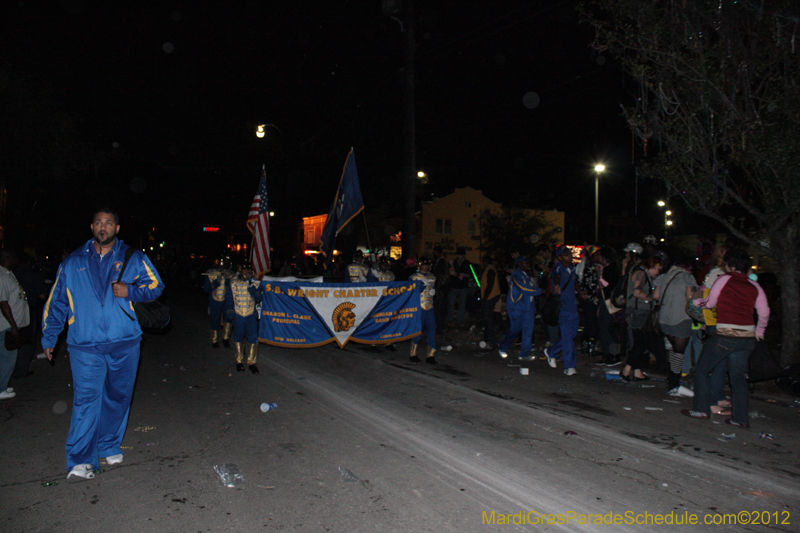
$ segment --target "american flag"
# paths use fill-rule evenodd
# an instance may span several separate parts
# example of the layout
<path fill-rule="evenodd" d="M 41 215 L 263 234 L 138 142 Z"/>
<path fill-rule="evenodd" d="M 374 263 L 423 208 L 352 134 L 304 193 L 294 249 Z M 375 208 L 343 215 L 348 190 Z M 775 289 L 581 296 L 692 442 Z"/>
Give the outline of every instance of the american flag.
<path fill-rule="evenodd" d="M 270 269 L 269 223 L 269 218 L 266 183 L 266 172 L 263 168 L 258 190 L 251 205 L 247 221 L 247 226 L 253 235 L 254 243 L 252 253 L 252 260 L 254 273 L 256 277 L 266 274 Z"/>

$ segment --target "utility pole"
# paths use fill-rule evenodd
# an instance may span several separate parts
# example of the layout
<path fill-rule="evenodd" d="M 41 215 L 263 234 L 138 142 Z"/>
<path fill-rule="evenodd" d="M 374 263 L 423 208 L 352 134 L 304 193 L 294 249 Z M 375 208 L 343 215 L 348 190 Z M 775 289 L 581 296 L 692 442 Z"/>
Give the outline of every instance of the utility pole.
<path fill-rule="evenodd" d="M 415 217 L 416 183 L 415 132 L 415 93 L 414 70 L 415 41 L 413 21 L 413 0 L 402 0 L 402 22 L 401 27 L 404 34 L 404 65 L 402 75 L 404 102 L 403 141 L 405 155 L 405 162 L 403 170 L 404 199 L 402 240 L 403 258 L 414 257 L 416 253 L 415 248 L 416 221 Z"/>

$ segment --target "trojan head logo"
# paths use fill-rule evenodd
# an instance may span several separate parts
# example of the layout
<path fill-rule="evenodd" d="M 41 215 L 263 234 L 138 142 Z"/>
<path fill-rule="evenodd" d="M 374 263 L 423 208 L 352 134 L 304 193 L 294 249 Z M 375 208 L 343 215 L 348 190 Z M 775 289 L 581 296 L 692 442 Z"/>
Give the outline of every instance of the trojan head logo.
<path fill-rule="evenodd" d="M 117 261 L 113 263 L 112 267 L 113 271 L 118 272 L 120 271 L 123 263 L 121 262 L 123 261 Z"/>
<path fill-rule="evenodd" d="M 353 303 L 349 302 L 343 302 L 334 309 L 332 316 L 332 321 L 335 332 L 341 332 L 350 330 L 354 326 L 356 317 L 355 313 L 351 310 L 357 306 Z"/>

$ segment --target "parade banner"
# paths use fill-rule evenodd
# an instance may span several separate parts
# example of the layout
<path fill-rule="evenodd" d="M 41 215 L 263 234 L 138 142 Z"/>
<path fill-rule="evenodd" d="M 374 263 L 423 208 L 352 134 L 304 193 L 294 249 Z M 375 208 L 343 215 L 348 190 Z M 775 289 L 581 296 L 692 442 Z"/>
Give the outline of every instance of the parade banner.
<path fill-rule="evenodd" d="M 259 340 L 268 344 L 285 347 L 305 348 L 319 346 L 335 341 L 341 349 L 350 341 L 367 344 L 388 344 L 413 338 L 421 333 L 420 300 L 421 284 L 414 282 L 320 283 L 298 282 L 276 282 L 262 281 L 261 286 L 263 298 L 259 329 Z"/>

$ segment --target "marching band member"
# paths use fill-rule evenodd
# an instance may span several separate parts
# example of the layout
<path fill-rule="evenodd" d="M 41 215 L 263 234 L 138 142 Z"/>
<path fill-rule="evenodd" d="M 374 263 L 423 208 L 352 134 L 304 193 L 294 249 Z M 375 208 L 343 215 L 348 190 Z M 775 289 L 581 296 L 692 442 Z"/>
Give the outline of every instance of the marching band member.
<path fill-rule="evenodd" d="M 233 274 L 229 269 L 223 269 L 220 265 L 216 265 L 203 275 L 207 276 L 204 282 L 204 289 L 208 296 L 212 348 L 219 348 L 220 338 L 226 348 L 230 346 L 229 340 L 231 336 L 231 325 L 228 321 L 223 319 L 224 313 L 226 290 L 227 282 Z"/>
<path fill-rule="evenodd" d="M 426 257 L 422 257 L 419 262 L 418 271 L 409 277 L 409 281 L 421 281 L 423 288 L 420 298 L 422 329 L 426 330 L 426 339 L 428 347 L 428 351 L 426 359 L 426 363 L 434 365 L 438 363 L 435 359 L 436 347 L 436 327 L 435 312 L 433 306 L 433 297 L 435 293 L 435 288 L 436 276 L 430 273 L 431 265 L 431 260 Z M 410 362 L 415 363 L 420 363 L 421 361 L 417 355 L 418 345 L 422 337 L 421 333 L 417 337 L 413 338 L 410 351 Z"/>
<path fill-rule="evenodd" d="M 389 268 L 389 259 L 382 255 L 378 263 L 378 267 L 371 270 L 371 274 L 377 281 L 384 282 L 388 282 L 395 281 L 395 274 Z"/>
<path fill-rule="evenodd" d="M 227 282 L 226 301 L 226 313 L 233 325 L 233 341 L 235 352 L 236 368 L 238 372 L 244 372 L 245 352 L 249 370 L 254 374 L 258 374 L 260 369 L 256 366 L 258 350 L 258 315 L 256 311 L 256 304 L 261 301 L 262 295 L 259 289 L 260 283 L 257 279 L 253 278 L 253 271 L 251 263 L 243 263 L 239 269 L 239 274 Z"/>
<path fill-rule="evenodd" d="M 377 267 L 370 270 L 370 281 L 389 282 L 395 281 L 395 273 L 390 270 L 389 258 L 385 256 L 381 256 Z M 385 347 L 390 351 L 396 351 L 396 347 L 395 344 L 390 344 Z"/>
<path fill-rule="evenodd" d="M 357 249 L 353 257 L 353 262 L 347 266 L 346 273 L 345 282 L 350 283 L 363 282 L 367 282 L 367 276 L 369 271 L 366 265 L 364 265 L 364 259 L 363 252 Z"/>

